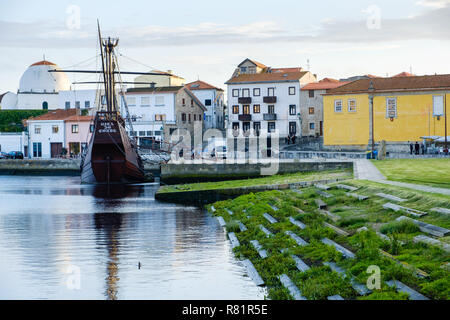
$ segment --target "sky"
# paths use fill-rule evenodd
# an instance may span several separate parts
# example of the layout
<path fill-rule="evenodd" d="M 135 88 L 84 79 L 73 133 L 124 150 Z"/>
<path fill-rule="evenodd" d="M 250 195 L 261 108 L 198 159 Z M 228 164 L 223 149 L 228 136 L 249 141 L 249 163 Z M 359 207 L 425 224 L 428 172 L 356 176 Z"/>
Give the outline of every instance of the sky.
<path fill-rule="evenodd" d="M 199 79 L 223 88 L 238 64 L 248 57 L 272 67 L 302 67 L 317 75 L 319 79 L 327 77 L 338 79 L 356 75 L 371 74 L 389 77 L 405 71 L 419 75 L 450 73 L 450 0 L 318 0 L 314 1 L 294 0 L 205 1 L 201 0 L 142 1 L 64 0 L 55 1 L 41 0 L 0 0 L 0 94 L 7 91 L 17 92 L 20 77 L 29 65 L 45 58 L 63 68 L 94 69 L 100 66 L 98 60 L 97 19 L 99 19 L 103 36 L 119 37 L 120 66 L 122 71 L 171 70 L 189 82 Z M 71 81 L 95 80 L 91 75 L 69 74 Z M 86 89 L 84 85 L 76 85 L 75 89 Z"/>

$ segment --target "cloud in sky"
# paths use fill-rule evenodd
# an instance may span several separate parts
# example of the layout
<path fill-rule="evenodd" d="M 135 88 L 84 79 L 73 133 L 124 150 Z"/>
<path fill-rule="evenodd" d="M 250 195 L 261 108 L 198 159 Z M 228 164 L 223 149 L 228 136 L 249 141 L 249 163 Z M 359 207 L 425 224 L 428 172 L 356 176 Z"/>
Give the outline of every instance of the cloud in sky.
<path fill-rule="evenodd" d="M 151 25 L 142 27 L 120 28 L 105 31 L 102 33 L 118 35 L 121 39 L 122 44 L 129 47 L 168 46 L 186 46 L 210 44 L 261 43 L 299 42 L 306 43 L 368 43 L 410 40 L 450 40 L 450 0 L 423 0 L 416 4 L 429 8 L 419 14 L 405 18 L 391 19 L 384 19 L 381 13 L 381 24 L 379 29 L 369 29 L 365 20 L 344 21 L 340 20 L 323 20 L 314 28 L 308 27 L 306 31 L 288 29 L 275 21 L 259 21 L 238 25 L 229 25 L 209 22 L 183 26 L 174 27 Z M 0 47 L 61 48 L 81 48 L 92 47 L 96 42 L 95 24 L 91 21 L 84 21 L 82 30 L 71 30 L 65 27 L 64 21 L 54 21 L 24 23 L 0 21 Z"/>

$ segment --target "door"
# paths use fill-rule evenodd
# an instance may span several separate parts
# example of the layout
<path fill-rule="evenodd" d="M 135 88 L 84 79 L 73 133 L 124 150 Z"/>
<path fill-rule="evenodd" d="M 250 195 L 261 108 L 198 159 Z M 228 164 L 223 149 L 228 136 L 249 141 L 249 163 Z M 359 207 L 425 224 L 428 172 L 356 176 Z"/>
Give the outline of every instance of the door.
<path fill-rule="evenodd" d="M 320 136 L 323 136 L 323 121 L 320 121 Z"/>
<path fill-rule="evenodd" d="M 55 158 L 60 156 L 62 153 L 62 143 L 50 143 L 51 154 L 51 158 Z"/>

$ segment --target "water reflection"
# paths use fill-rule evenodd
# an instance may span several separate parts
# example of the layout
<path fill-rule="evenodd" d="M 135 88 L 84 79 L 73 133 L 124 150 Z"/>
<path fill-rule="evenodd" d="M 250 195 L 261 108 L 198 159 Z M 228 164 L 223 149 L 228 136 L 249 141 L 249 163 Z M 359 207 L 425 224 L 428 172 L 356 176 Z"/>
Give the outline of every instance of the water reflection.
<path fill-rule="evenodd" d="M 248 277 L 244 277 L 245 269 L 233 258 L 226 236 L 214 218 L 196 208 L 155 202 L 154 195 L 158 187 L 152 184 L 114 187 L 80 185 L 77 177 L 12 177 L 0 176 L 0 299 L 204 299 L 261 299 L 264 294 Z M 68 270 L 74 266 L 80 268 L 81 284 L 78 290 L 67 288 Z M 140 261 L 143 268 L 137 268 Z"/>

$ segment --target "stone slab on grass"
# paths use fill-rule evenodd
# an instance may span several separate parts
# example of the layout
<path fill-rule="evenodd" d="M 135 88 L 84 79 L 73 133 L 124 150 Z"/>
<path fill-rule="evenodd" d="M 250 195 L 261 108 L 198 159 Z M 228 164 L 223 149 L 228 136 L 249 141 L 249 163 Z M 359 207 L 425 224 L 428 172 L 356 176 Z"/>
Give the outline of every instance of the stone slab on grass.
<path fill-rule="evenodd" d="M 230 232 L 229 234 L 228 232 L 228 236 L 231 243 L 233 249 L 234 248 L 240 246 L 239 240 L 237 238 L 234 232 Z"/>
<path fill-rule="evenodd" d="M 324 210 L 327 209 L 327 205 L 323 200 L 319 199 L 315 199 L 315 202 L 316 204 L 320 210 Z"/>
<path fill-rule="evenodd" d="M 450 215 L 450 209 L 444 208 L 432 208 L 431 211 L 444 214 Z"/>
<path fill-rule="evenodd" d="M 291 231 L 286 231 L 285 234 L 289 236 L 300 246 L 307 246 L 308 244 L 308 242 L 307 242 L 297 235 Z"/>
<path fill-rule="evenodd" d="M 341 217 L 334 214 L 328 211 L 324 210 L 320 210 L 319 212 L 320 214 L 325 216 L 329 218 L 334 222 L 338 222 L 341 218 Z"/>
<path fill-rule="evenodd" d="M 264 284 L 264 283 L 263 279 L 262 279 L 252 263 L 249 259 L 247 259 L 242 261 L 247 270 L 247 272 L 250 277 L 255 283 L 258 286 L 263 286 Z"/>
<path fill-rule="evenodd" d="M 361 195 L 354 193 L 346 193 L 347 196 L 355 198 L 359 200 L 359 201 L 363 201 L 369 199 L 369 197 L 367 196 Z"/>
<path fill-rule="evenodd" d="M 339 184 L 335 186 L 339 189 L 343 189 L 353 192 L 359 189 L 360 188 L 355 187 L 342 184 Z"/>
<path fill-rule="evenodd" d="M 329 190 L 331 187 L 327 185 L 321 184 L 316 184 L 315 187 L 319 189 L 325 190 Z"/>
<path fill-rule="evenodd" d="M 248 230 L 246 226 L 241 222 L 239 221 L 238 223 L 240 231 L 243 232 L 244 232 Z"/>
<path fill-rule="evenodd" d="M 383 206 L 384 209 L 390 209 L 396 211 L 396 212 L 401 211 L 409 214 L 415 217 L 417 217 L 419 218 L 423 216 L 427 215 L 427 213 L 422 211 L 401 206 L 396 204 L 390 203 L 385 203 Z"/>
<path fill-rule="evenodd" d="M 292 297 L 296 300 L 307 300 L 306 298 L 302 296 L 301 292 L 288 276 L 285 274 L 283 274 L 278 277 L 283 286 L 287 289 Z"/>
<path fill-rule="evenodd" d="M 322 243 L 333 246 L 339 252 L 346 258 L 352 259 L 355 258 L 355 254 L 349 250 L 335 242 L 327 238 L 323 238 L 321 241 Z"/>
<path fill-rule="evenodd" d="M 263 260 L 264 259 L 268 257 L 267 251 L 261 246 L 261 245 L 257 240 L 251 240 L 250 242 L 252 246 L 253 246 Z"/>
<path fill-rule="evenodd" d="M 327 300 L 345 300 L 342 296 L 338 295 L 335 295 L 327 297 Z"/>
<path fill-rule="evenodd" d="M 293 209 L 299 213 L 300 214 L 305 214 L 305 212 L 299 208 L 294 206 Z"/>
<path fill-rule="evenodd" d="M 293 217 L 289 217 L 289 221 L 296 226 L 303 230 L 304 229 L 306 228 L 306 225 L 299 221 L 294 219 Z"/>
<path fill-rule="evenodd" d="M 226 208 L 225 210 L 229 215 L 233 215 L 233 212 L 230 210 Z"/>
<path fill-rule="evenodd" d="M 388 200 L 399 202 L 404 202 L 408 200 L 397 197 L 393 195 L 382 193 L 377 193 L 376 195 L 380 197 L 384 198 Z"/>
<path fill-rule="evenodd" d="M 261 225 L 259 225 L 259 227 L 266 235 L 266 237 L 269 237 L 273 235 L 273 233 L 269 230 L 263 226 Z"/>
<path fill-rule="evenodd" d="M 326 192 L 325 191 L 317 190 L 317 194 L 318 194 L 323 197 L 328 198 L 332 198 L 333 196 L 333 195 Z"/>
<path fill-rule="evenodd" d="M 404 216 L 400 217 L 396 219 L 398 221 L 407 220 L 411 221 L 417 225 L 418 225 L 420 230 L 425 233 L 430 234 L 437 237 L 444 237 L 448 235 L 450 235 L 450 230 L 448 229 L 437 226 L 423 222 Z"/>
<path fill-rule="evenodd" d="M 295 261 L 297 269 L 302 272 L 305 272 L 311 268 L 302 260 L 298 257 L 294 255 L 291 255 L 292 259 Z"/>
<path fill-rule="evenodd" d="M 275 211 L 278 211 L 279 209 L 279 208 L 271 204 L 268 205 Z"/>
<path fill-rule="evenodd" d="M 226 225 L 226 223 L 224 219 L 222 219 L 224 218 L 220 216 L 218 217 L 217 218 L 217 219 L 221 227 L 225 227 Z"/>
<path fill-rule="evenodd" d="M 448 252 L 450 252 L 450 244 L 445 243 L 433 238 L 428 237 L 424 235 L 419 235 L 413 238 L 414 242 L 425 243 L 429 245 L 439 247 L 445 251 Z"/>
<path fill-rule="evenodd" d="M 214 206 L 211 206 L 211 210 L 213 213 L 217 211 L 216 210 Z"/>
<path fill-rule="evenodd" d="M 265 213 L 264 212 L 263 217 L 267 220 L 272 224 L 276 223 L 279 221 L 277 220 L 273 217 L 267 213 Z"/>
<path fill-rule="evenodd" d="M 352 278 L 351 280 L 350 278 L 350 282 L 353 288 L 359 295 L 363 296 L 368 294 L 372 292 L 364 285 L 357 282 Z M 324 266 L 325 265 L 329 266 L 332 270 L 341 275 L 345 277 L 346 277 L 346 273 L 344 269 L 340 268 L 336 263 L 332 262 L 324 262 Z"/>
<path fill-rule="evenodd" d="M 333 231 L 339 235 L 341 235 L 347 237 L 350 235 L 348 232 L 326 222 L 323 222 L 323 224 L 324 226 L 329 228 L 333 230 Z"/>
<path fill-rule="evenodd" d="M 408 294 L 410 300 L 429 300 L 429 298 L 428 298 L 416 291 L 399 281 L 395 280 L 391 280 L 386 282 L 388 286 L 397 288 L 398 291 L 403 292 Z"/>

